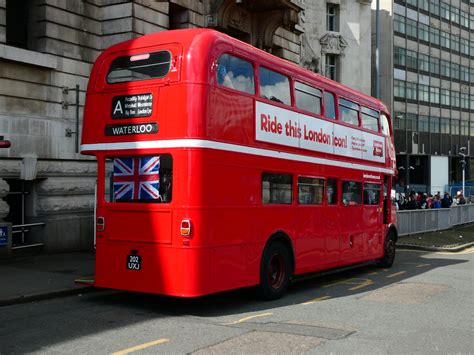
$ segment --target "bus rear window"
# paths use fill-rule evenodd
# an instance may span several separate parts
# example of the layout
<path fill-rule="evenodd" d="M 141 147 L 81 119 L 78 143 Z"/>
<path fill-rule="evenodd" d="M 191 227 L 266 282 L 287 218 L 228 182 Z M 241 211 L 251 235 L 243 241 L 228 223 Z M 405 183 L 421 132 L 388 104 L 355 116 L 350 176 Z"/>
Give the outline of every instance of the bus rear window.
<path fill-rule="evenodd" d="M 129 56 L 124 56 L 116 58 L 111 65 L 107 77 L 107 83 L 111 84 L 115 83 L 130 82 L 157 78 L 161 78 L 167 75 L 170 69 L 171 57 L 171 53 L 168 51 L 157 51 L 159 52 L 146 53 Z"/>
<path fill-rule="evenodd" d="M 106 161 L 105 188 L 105 201 L 110 202 L 158 203 L 167 203 L 171 202 L 172 196 L 172 157 L 168 154 L 163 155 L 149 156 L 132 156 L 108 158 Z"/>

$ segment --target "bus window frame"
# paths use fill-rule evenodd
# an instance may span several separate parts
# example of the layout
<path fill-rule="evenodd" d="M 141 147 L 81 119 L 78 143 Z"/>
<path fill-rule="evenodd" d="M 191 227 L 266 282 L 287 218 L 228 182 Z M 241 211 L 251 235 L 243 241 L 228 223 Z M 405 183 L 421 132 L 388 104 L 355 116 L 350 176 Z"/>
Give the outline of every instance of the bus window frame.
<path fill-rule="evenodd" d="M 181 45 L 174 43 L 152 46 L 143 48 L 139 48 L 127 50 L 121 50 L 109 53 L 102 60 L 96 76 L 96 80 L 93 84 L 93 91 L 98 92 L 107 92 L 128 89 L 132 85 L 134 89 L 148 88 L 158 86 L 162 86 L 180 81 L 182 77 L 181 72 L 183 64 L 183 48 Z M 131 56 L 161 51 L 166 50 L 171 53 L 171 63 L 169 72 L 164 77 L 122 82 L 116 83 L 107 83 L 107 76 L 111 65 L 114 60 L 123 56 Z M 177 70 L 175 71 L 170 70 L 174 66 Z"/>

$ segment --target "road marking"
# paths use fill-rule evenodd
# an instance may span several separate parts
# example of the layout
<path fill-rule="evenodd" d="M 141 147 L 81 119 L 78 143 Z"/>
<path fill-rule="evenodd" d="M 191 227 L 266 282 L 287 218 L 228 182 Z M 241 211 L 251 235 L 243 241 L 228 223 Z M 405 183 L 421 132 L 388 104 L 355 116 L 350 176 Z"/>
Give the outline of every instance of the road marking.
<path fill-rule="evenodd" d="M 378 272 L 374 271 L 370 271 L 372 272 L 365 273 L 365 275 L 374 276 L 374 275 L 378 275 Z"/>
<path fill-rule="evenodd" d="M 374 283 L 372 280 L 364 278 L 348 278 L 350 279 L 345 279 L 341 281 L 336 282 L 321 286 L 325 288 L 338 285 L 347 285 L 356 286 L 349 289 L 350 290 L 356 290 L 360 288 L 368 286 Z"/>
<path fill-rule="evenodd" d="M 351 288 L 348 290 L 352 291 L 365 287 L 369 286 L 375 283 L 372 280 L 368 279 L 366 279 L 366 281 L 357 286 Z"/>
<path fill-rule="evenodd" d="M 112 355 L 123 355 L 131 353 L 137 351 L 145 349 L 149 347 L 161 344 L 169 341 L 169 339 L 163 338 L 157 340 L 139 345 L 122 350 L 112 353 Z"/>
<path fill-rule="evenodd" d="M 223 323 L 226 325 L 238 324 L 255 318 L 269 316 L 273 315 L 273 313 L 269 312 L 267 313 L 259 314 L 242 318 L 236 321 L 228 323 Z"/>
<path fill-rule="evenodd" d="M 387 276 L 385 277 L 390 278 L 395 277 L 406 273 L 406 271 L 401 271 Z"/>
<path fill-rule="evenodd" d="M 431 266 L 431 264 L 420 264 L 416 266 L 418 268 Z"/>
<path fill-rule="evenodd" d="M 308 305 L 313 304 L 317 302 L 323 301 L 324 300 L 329 299 L 332 297 L 330 296 L 321 296 L 321 297 L 313 299 L 309 301 L 302 303 L 302 305 Z"/>

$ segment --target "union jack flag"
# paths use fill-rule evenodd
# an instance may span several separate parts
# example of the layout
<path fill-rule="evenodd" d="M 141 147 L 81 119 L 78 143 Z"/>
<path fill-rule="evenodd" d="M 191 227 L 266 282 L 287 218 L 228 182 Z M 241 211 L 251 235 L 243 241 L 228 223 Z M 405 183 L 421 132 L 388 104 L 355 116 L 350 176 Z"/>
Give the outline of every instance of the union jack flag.
<path fill-rule="evenodd" d="M 140 200 L 158 200 L 162 198 L 159 193 L 160 181 L 159 171 L 160 169 L 160 156 L 153 156 L 149 157 L 140 157 L 114 158 L 114 178 L 113 182 L 114 188 L 115 201 Z"/>

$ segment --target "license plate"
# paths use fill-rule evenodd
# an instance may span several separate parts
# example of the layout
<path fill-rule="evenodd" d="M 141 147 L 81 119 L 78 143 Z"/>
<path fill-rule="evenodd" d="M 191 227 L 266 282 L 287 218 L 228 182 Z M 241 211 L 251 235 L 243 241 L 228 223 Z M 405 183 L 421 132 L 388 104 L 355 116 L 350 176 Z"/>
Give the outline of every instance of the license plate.
<path fill-rule="evenodd" d="M 135 270 L 137 271 L 141 270 L 141 256 L 135 255 L 128 255 L 127 258 L 127 269 L 131 270 Z"/>

